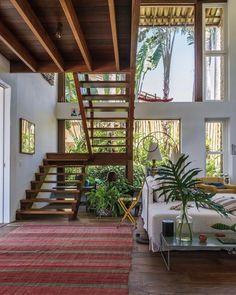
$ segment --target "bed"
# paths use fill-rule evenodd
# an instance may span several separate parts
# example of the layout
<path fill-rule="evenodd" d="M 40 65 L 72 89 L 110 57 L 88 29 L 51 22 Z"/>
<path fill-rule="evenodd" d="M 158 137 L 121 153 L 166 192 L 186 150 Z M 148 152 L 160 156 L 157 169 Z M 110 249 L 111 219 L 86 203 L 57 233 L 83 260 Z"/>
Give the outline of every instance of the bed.
<path fill-rule="evenodd" d="M 148 233 L 149 238 L 150 242 L 150 249 L 155 252 L 155 251 L 159 251 L 160 245 L 160 235 L 162 228 L 162 219 L 170 219 L 175 220 L 176 216 L 181 212 L 170 208 L 177 205 L 181 203 L 177 201 L 166 204 L 163 200 L 157 200 L 157 202 L 152 202 L 155 197 L 154 190 L 158 185 L 154 177 L 148 176 L 143 188 L 142 201 L 142 216 L 144 224 L 144 228 Z M 211 227 L 214 224 L 218 223 L 222 223 L 228 225 L 232 225 L 236 223 L 236 214 L 235 210 L 232 214 L 229 214 L 229 218 L 223 217 L 214 211 L 209 209 L 201 208 L 197 209 L 192 203 L 191 205 L 192 207 L 188 209 L 189 214 L 193 219 L 193 232 L 211 233 L 215 232 L 219 232 L 219 230 L 216 230 Z M 232 198 L 233 196 L 236 200 L 236 194 L 232 194 Z M 216 194 L 220 196 L 224 194 Z M 146 210 L 148 206 L 149 210 Z"/>

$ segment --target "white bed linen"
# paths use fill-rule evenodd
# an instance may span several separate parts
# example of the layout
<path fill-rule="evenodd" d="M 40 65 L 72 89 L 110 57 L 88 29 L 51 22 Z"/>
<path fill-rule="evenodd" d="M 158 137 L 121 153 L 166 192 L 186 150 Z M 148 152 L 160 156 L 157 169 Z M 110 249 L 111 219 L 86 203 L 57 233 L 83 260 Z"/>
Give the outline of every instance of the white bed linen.
<path fill-rule="evenodd" d="M 150 242 L 150 249 L 153 251 L 159 251 L 160 241 L 160 234 L 162 230 L 162 219 L 171 219 L 175 221 L 176 216 L 181 212 L 178 210 L 171 210 L 170 208 L 174 205 L 181 203 L 179 201 L 166 204 L 165 202 L 157 202 L 153 203 L 153 187 L 156 186 L 155 181 L 149 177 L 143 189 L 143 204 L 142 217 L 144 222 L 144 226 L 145 230 L 147 230 Z M 219 232 L 219 230 L 214 230 L 211 226 L 217 223 L 223 223 L 229 225 L 233 225 L 236 221 L 236 216 L 229 214 L 229 218 L 223 217 L 217 213 L 213 210 L 202 208 L 197 209 L 193 204 L 193 208 L 188 209 L 189 214 L 193 219 L 193 232 L 199 232 L 206 233 Z M 149 197 L 149 209 L 147 212 L 147 205 L 148 201 L 147 196 Z M 147 185 L 150 185 L 148 190 Z M 236 193 L 234 196 L 236 199 Z"/>

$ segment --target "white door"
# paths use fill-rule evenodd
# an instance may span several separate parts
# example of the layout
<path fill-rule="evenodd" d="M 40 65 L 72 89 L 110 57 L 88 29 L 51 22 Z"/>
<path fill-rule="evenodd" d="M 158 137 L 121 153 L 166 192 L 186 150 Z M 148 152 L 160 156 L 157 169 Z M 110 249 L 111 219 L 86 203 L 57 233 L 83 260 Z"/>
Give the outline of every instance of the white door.
<path fill-rule="evenodd" d="M 10 89 L 5 86 L 7 85 L 1 84 L 0 80 L 0 223 L 6 223 L 10 222 Z"/>

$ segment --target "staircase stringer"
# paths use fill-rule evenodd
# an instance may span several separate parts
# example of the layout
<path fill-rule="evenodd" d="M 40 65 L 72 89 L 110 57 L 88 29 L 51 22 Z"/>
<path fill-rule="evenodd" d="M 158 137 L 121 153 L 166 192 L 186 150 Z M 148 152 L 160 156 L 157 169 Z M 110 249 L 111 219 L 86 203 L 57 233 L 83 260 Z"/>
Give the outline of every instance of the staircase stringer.
<path fill-rule="evenodd" d="M 92 151 L 90 139 L 88 131 L 87 123 L 86 119 L 86 115 L 84 107 L 82 94 L 81 91 L 81 87 L 80 82 L 78 78 L 78 74 L 77 73 L 73 73 L 74 80 L 75 84 L 76 91 L 79 105 L 81 117 L 82 119 L 82 123 L 85 135 L 85 137 L 87 145 L 89 155 L 92 156 Z"/>

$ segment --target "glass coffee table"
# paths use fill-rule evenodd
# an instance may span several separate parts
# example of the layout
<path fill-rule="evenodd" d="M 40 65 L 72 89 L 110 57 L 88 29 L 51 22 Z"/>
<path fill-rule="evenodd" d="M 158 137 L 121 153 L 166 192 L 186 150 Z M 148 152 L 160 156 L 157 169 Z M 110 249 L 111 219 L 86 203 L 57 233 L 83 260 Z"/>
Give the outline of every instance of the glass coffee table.
<path fill-rule="evenodd" d="M 173 251 L 179 251 L 177 250 L 183 251 L 206 250 L 204 251 L 217 250 L 222 250 L 232 251 L 236 249 L 236 238 L 236 234 L 233 234 L 229 236 L 227 234 L 227 238 L 229 238 L 235 241 L 231 241 L 230 244 L 224 243 L 218 240 L 218 236 L 217 238 L 214 234 L 206 234 L 208 238 L 206 242 L 202 244 L 199 240 L 199 234 L 194 234 L 193 236 L 193 240 L 190 242 L 186 242 L 180 241 L 175 238 L 175 236 L 171 237 L 165 237 L 161 232 L 160 237 L 160 252 L 166 266 L 168 270 L 168 272 L 171 268 L 170 252 Z"/>

